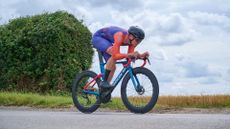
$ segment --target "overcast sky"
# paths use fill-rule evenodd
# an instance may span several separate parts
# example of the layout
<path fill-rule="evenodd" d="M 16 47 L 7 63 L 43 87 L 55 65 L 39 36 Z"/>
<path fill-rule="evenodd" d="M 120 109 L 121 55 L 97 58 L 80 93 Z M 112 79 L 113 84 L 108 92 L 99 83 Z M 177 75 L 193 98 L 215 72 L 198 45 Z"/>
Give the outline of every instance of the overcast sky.
<path fill-rule="evenodd" d="M 139 52 L 149 51 L 152 64 L 148 66 L 155 74 L 159 81 L 161 95 L 190 95 L 213 94 L 230 94 L 230 8 L 230 0 L 143 0 L 85 0 L 25 0 L 0 0 L 0 24 L 6 24 L 9 19 L 15 18 L 21 16 L 40 14 L 44 12 L 53 12 L 59 10 L 65 10 L 73 14 L 79 19 L 83 19 L 85 25 L 89 28 L 92 33 L 98 29 L 105 26 L 116 25 L 127 29 L 130 25 L 137 25 L 143 28 L 146 33 L 146 38 L 137 49 Z M 98 72 L 98 63 L 96 55 L 91 69 Z M 119 88 L 116 91 L 118 95 Z"/>

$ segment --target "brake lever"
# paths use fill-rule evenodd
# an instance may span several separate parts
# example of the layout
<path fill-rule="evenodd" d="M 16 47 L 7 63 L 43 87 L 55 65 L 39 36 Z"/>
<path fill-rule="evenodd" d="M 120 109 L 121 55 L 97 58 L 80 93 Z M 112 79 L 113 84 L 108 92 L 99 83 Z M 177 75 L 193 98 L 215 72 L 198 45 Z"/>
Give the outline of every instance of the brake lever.
<path fill-rule="evenodd" d="M 147 62 L 148 60 L 149 65 L 151 65 L 149 58 L 146 58 Z"/>

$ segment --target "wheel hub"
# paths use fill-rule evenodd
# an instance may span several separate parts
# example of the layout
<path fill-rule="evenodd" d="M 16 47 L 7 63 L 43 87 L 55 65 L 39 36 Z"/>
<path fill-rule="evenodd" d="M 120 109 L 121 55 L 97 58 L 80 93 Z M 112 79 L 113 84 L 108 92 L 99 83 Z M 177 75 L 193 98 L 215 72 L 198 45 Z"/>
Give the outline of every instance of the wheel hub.
<path fill-rule="evenodd" d="M 138 90 L 138 94 L 141 95 L 143 95 L 145 92 L 145 90 L 143 86 L 140 86 Z"/>

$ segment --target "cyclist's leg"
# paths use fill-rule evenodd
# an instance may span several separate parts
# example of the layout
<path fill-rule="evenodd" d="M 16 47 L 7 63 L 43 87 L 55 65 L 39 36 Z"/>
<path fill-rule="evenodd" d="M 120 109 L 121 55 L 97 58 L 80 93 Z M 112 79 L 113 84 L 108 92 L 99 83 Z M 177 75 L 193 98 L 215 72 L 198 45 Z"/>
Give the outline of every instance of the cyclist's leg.
<path fill-rule="evenodd" d="M 106 82 L 110 82 L 114 73 L 115 69 L 115 63 L 116 63 L 111 57 L 111 51 L 112 43 L 111 43 L 107 40 L 102 37 L 98 36 L 93 36 L 92 40 L 93 46 L 97 49 L 102 52 L 102 56 L 103 56 L 107 63 L 106 65 L 106 69 L 104 74 L 104 78 Z"/>
<path fill-rule="evenodd" d="M 104 57 L 104 53 L 106 53 L 106 50 L 113 45 L 111 44 L 113 43 L 111 43 L 107 40 L 99 36 L 93 36 L 92 41 L 93 47 L 97 49 L 102 52 L 103 56 L 105 59 L 106 61 L 105 55 Z"/>
<path fill-rule="evenodd" d="M 99 36 L 93 36 L 92 40 L 93 46 L 97 49 L 102 52 L 102 55 L 106 61 L 107 62 L 106 67 L 107 69 L 108 64 L 111 64 L 107 61 L 111 58 L 111 56 L 108 52 L 107 54 L 107 49 L 111 47 L 112 45 L 112 43 L 111 43 L 107 40 Z M 101 81 L 100 86 L 101 87 L 100 90 L 100 98 L 102 102 L 108 102 L 109 99 L 110 101 L 111 96 L 110 92 L 107 90 L 110 90 L 106 88 L 111 87 L 107 79 L 105 81 Z M 110 74 L 110 70 L 106 69 L 104 75 L 105 75 L 107 76 L 103 78 L 109 78 L 108 77 Z"/>
<path fill-rule="evenodd" d="M 114 64 L 116 64 L 116 60 L 115 60 L 111 57 L 110 57 L 107 62 L 106 67 L 107 70 L 110 70 L 110 73 L 107 80 L 109 82 L 111 82 L 113 76 L 116 69 L 116 65 Z"/>

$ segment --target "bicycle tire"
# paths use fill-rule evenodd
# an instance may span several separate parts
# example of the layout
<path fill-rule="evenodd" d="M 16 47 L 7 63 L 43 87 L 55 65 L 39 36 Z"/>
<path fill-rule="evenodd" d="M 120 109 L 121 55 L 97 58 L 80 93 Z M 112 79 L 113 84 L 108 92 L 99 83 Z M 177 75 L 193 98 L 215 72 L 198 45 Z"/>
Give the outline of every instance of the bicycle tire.
<path fill-rule="evenodd" d="M 78 99 L 80 96 L 80 92 L 76 91 L 79 89 L 77 88 L 82 88 L 80 84 L 81 81 L 85 78 L 94 78 L 98 75 L 95 72 L 91 71 L 84 71 L 82 72 L 76 76 L 75 80 L 73 81 L 72 88 L 72 97 L 75 107 L 80 111 L 84 113 L 91 113 L 97 110 L 100 105 L 100 101 L 98 96 L 95 101 L 96 101 L 93 105 L 89 107 L 85 107 L 85 106 L 81 104 L 80 100 Z M 99 78 L 97 79 L 96 80 L 96 84 L 99 86 L 101 80 Z"/>
<path fill-rule="evenodd" d="M 130 79 L 131 81 L 130 74 L 128 73 L 126 74 L 122 82 L 121 89 L 121 94 L 122 100 L 124 104 L 131 112 L 136 113 L 141 113 L 141 114 L 149 112 L 154 107 L 157 102 L 158 97 L 159 93 L 159 87 L 158 82 L 155 76 L 149 69 L 140 67 L 138 67 L 133 69 L 133 74 L 135 75 L 142 74 L 146 76 L 147 76 L 150 81 L 152 85 L 153 91 L 152 95 L 150 96 L 151 98 L 149 102 L 145 106 L 141 107 L 137 107 L 132 104 L 129 99 L 127 95 L 127 91 L 128 85 L 127 85 Z"/>

